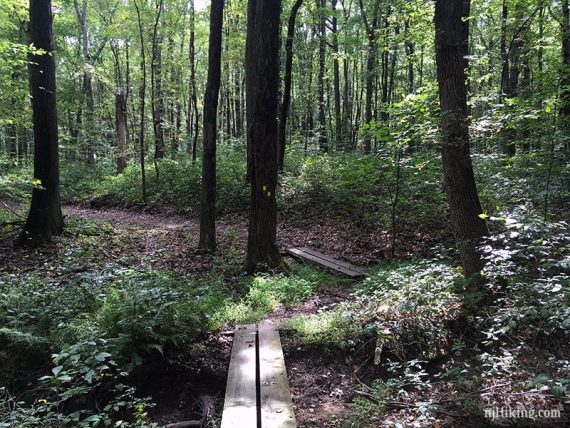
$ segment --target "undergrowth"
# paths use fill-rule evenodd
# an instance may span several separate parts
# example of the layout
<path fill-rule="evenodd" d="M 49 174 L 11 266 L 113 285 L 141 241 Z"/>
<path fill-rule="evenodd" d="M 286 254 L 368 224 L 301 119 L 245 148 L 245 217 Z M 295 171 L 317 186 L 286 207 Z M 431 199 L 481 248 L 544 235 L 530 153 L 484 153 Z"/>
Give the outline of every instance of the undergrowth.
<path fill-rule="evenodd" d="M 543 397 L 553 409 L 562 405 L 570 389 L 568 352 L 570 317 L 568 305 L 570 278 L 570 229 L 567 223 L 546 221 L 522 207 L 516 211 L 489 218 L 493 233 L 480 249 L 486 260 L 484 275 L 492 296 L 492 303 L 479 309 L 471 321 L 481 335 L 475 340 L 469 336 L 464 337 L 454 324 L 462 312 L 463 281 L 461 273 L 445 258 L 383 264 L 358 286 L 351 299 L 313 315 L 302 315 L 292 319 L 286 326 L 296 347 L 307 346 L 326 350 L 332 355 L 342 354 L 359 367 L 366 366 L 380 368 L 367 386 L 363 382 L 347 421 L 350 426 L 377 426 L 382 421 L 391 424 L 405 424 L 405 415 L 397 415 L 403 409 L 414 415 L 414 420 L 428 425 L 437 423 L 435 416 L 451 410 L 455 417 L 486 425 L 482 410 L 489 407 L 528 400 L 530 406 L 545 406 Z M 509 388 L 505 395 L 494 395 L 496 386 Z"/>
<path fill-rule="evenodd" d="M 331 275 L 309 266 L 295 266 L 289 276 L 275 275 L 229 277 L 229 272 L 234 272 L 238 252 L 231 251 L 214 258 L 214 267 L 202 276 L 183 276 L 142 266 L 127 267 L 103 257 L 97 244 L 97 239 L 112 239 L 113 231 L 107 223 L 73 220 L 63 238 L 67 243 L 57 255 L 37 264 L 37 268 L 30 272 L 16 270 L 0 275 L 0 386 L 0 419 L 5 426 L 35 426 L 40 422 L 52 426 L 106 426 L 111 422 L 117 426 L 149 426 L 148 411 L 153 405 L 151 398 L 138 396 L 134 382 L 151 374 L 153 370 L 181 359 L 191 361 L 197 359 L 195 343 L 206 333 L 240 323 L 257 321 L 281 305 L 295 305 L 324 287 L 334 287 L 343 282 Z"/>

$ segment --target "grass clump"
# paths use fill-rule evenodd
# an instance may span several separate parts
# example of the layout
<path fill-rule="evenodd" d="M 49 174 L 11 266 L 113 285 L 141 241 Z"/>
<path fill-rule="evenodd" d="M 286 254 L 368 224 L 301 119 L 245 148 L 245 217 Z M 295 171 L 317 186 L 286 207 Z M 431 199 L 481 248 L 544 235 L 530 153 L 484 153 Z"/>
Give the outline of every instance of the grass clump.
<path fill-rule="evenodd" d="M 260 321 L 267 314 L 275 310 L 280 306 L 290 307 L 295 305 L 314 294 L 318 289 L 337 287 L 347 284 L 346 280 L 339 279 L 333 275 L 308 265 L 295 265 L 290 275 L 263 275 L 245 279 L 241 285 L 243 292 L 243 297 L 237 299 L 227 300 L 223 303 L 220 310 L 215 313 L 212 319 L 214 328 L 242 323 L 248 323 Z"/>

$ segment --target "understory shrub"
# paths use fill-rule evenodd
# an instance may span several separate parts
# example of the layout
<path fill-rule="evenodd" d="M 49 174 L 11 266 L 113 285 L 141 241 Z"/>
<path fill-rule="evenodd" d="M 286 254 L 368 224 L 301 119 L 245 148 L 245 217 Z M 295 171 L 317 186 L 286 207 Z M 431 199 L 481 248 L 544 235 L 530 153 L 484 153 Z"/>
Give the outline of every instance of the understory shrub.
<path fill-rule="evenodd" d="M 498 217 L 491 217 L 492 222 L 498 230 L 489 237 L 483 248 L 486 264 L 484 273 L 493 294 L 493 304 L 478 320 L 489 344 L 504 342 L 506 340 L 514 342 L 526 342 L 557 347 L 561 343 L 568 343 L 570 328 L 570 309 L 568 305 L 570 278 L 570 226 L 565 222 L 551 222 L 545 221 L 523 207 L 518 210 Z"/>
<path fill-rule="evenodd" d="M 360 351 L 372 348 L 376 339 L 392 352 L 403 358 L 410 355 L 420 355 L 427 359 L 446 353 L 450 346 L 446 323 L 456 317 L 460 307 L 460 297 L 454 293 L 455 283 L 460 280 L 460 275 L 450 266 L 439 261 L 430 262 L 409 262 L 398 265 L 388 264 L 366 279 L 352 295 L 352 299 L 332 308 L 325 308 L 318 315 L 297 317 L 288 325 L 297 332 L 300 339 L 306 343 L 324 347 L 330 350 Z"/>

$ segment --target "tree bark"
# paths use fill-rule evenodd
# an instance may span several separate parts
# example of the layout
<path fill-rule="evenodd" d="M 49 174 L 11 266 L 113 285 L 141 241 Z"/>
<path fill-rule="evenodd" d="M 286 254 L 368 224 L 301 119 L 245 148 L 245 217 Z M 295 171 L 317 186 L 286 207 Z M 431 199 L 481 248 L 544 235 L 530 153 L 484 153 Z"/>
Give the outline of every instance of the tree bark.
<path fill-rule="evenodd" d="M 280 114 L 280 119 L 278 132 L 279 162 L 279 170 L 282 172 L 284 165 L 286 134 L 286 128 L 290 103 L 291 95 L 292 69 L 292 50 L 296 16 L 304 0 L 297 0 L 291 10 L 288 23 L 287 36 L 285 44 L 286 57 L 283 99 Z"/>
<path fill-rule="evenodd" d="M 372 123 L 373 118 L 372 107 L 372 102 L 374 87 L 373 87 L 376 74 L 376 53 L 377 49 L 376 44 L 376 36 L 375 32 L 378 25 L 378 14 L 380 1 L 376 0 L 373 7 L 372 23 L 369 23 L 362 0 L 359 0 L 360 9 L 362 18 L 365 28 L 366 34 L 368 41 L 368 49 L 366 65 L 366 87 L 365 110 L 364 119 L 366 124 L 370 126 Z M 364 137 L 364 153 L 370 153 L 371 149 L 371 132 L 367 130 Z"/>
<path fill-rule="evenodd" d="M 60 234 L 63 230 L 64 224 L 61 208 L 59 188 L 59 170 L 58 127 L 56 101 L 56 80 L 55 63 L 53 55 L 52 9 L 51 0 L 31 0 L 29 9 L 30 19 L 29 29 L 31 42 L 35 48 L 45 50 L 44 54 L 35 55 L 29 54 L 29 71 L 32 102 L 34 141 L 34 186 L 29 214 L 19 239 L 19 243 L 30 244 L 38 244 L 51 241 L 52 237 Z"/>
<path fill-rule="evenodd" d="M 77 18 L 82 31 L 81 37 L 83 58 L 85 62 L 85 69 L 83 73 L 83 80 L 82 87 L 86 103 L 86 113 L 85 115 L 88 134 L 85 140 L 85 147 L 87 164 L 92 165 L 95 163 L 95 152 L 91 140 L 90 134 L 93 130 L 94 120 L 94 102 L 91 72 L 92 74 L 93 59 L 90 54 L 89 47 L 87 16 L 87 9 L 88 5 L 87 0 L 83 0 L 80 8 L 76 0 L 74 0 L 74 6 Z"/>
<path fill-rule="evenodd" d="M 247 254 L 245 265 L 246 271 L 251 274 L 265 266 L 271 269 L 282 267 L 286 269 L 276 243 L 276 232 L 277 220 L 276 197 L 278 170 L 278 143 L 277 138 L 278 126 L 277 122 L 279 77 L 279 33 L 281 0 L 248 0 L 248 9 L 246 73 L 247 113 L 248 120 L 247 133 L 251 185 L 251 205 L 248 232 Z"/>
<path fill-rule="evenodd" d="M 328 152 L 329 148 L 326 127 L 326 118 L 325 89 L 326 45 L 326 29 L 325 0 L 318 0 L 319 26 L 319 60 L 318 83 L 318 101 L 319 123 L 319 149 L 324 152 Z"/>
<path fill-rule="evenodd" d="M 469 281 L 471 291 L 480 291 L 478 278 L 483 265 L 478 249 L 482 237 L 486 236 L 488 232 L 485 221 L 479 217 L 482 212 L 475 181 L 470 153 L 467 108 L 467 79 L 466 72 L 467 66 L 470 0 L 435 0 L 435 19 L 436 37 L 435 41 L 437 76 L 440 93 L 442 156 L 444 171 L 444 181 L 450 215 L 450 223 L 460 255 L 465 276 Z"/>
<path fill-rule="evenodd" d="M 190 0 L 191 12 L 189 50 L 190 72 L 190 98 L 188 110 L 188 143 L 192 156 L 193 163 L 197 158 L 197 144 L 199 129 L 199 113 L 197 103 L 196 78 L 195 42 L 195 13 L 194 0 Z M 193 118 L 193 132 L 191 132 L 192 116 Z"/>
<path fill-rule="evenodd" d="M 147 201 L 146 186 L 145 157 L 145 108 L 146 86 L 146 58 L 144 44 L 144 36 L 140 10 L 136 0 L 134 0 L 134 4 L 137 14 L 138 25 L 140 38 L 141 62 L 142 80 L 139 94 L 140 104 L 140 115 L 139 138 L 139 144 L 141 168 L 141 180 L 142 200 L 145 205 Z"/>
<path fill-rule="evenodd" d="M 335 56 L 333 59 L 333 81 L 334 103 L 335 119 L 334 117 L 335 129 L 335 145 L 337 150 L 340 150 L 344 148 L 343 137 L 342 133 L 343 127 L 341 111 L 340 77 L 340 60 L 339 53 L 338 30 L 338 22 L 336 14 L 336 10 L 337 0 L 331 0 L 332 9 L 333 13 L 332 20 L 333 48 Z"/>
<path fill-rule="evenodd" d="M 164 100 L 162 90 L 162 31 L 165 25 L 161 25 L 161 29 L 158 28 L 164 14 L 164 7 L 163 0 L 159 0 L 157 4 L 156 18 L 153 29 L 152 50 L 151 73 L 151 85 L 152 105 L 153 125 L 155 145 L 155 159 L 160 159 L 164 157 L 165 153 L 163 116 L 164 116 Z"/>
<path fill-rule="evenodd" d="M 563 14 L 562 23 L 562 64 L 560 84 L 561 85 L 560 94 L 560 114 L 562 122 L 564 128 L 570 128 L 570 11 L 568 0 L 562 0 L 562 10 Z"/>
<path fill-rule="evenodd" d="M 122 173 L 127 165 L 127 158 L 126 154 L 127 150 L 127 116 L 126 101 L 124 91 L 121 89 L 117 89 L 115 96 L 116 125 L 117 139 L 117 172 Z"/>
<path fill-rule="evenodd" d="M 200 214 L 200 229 L 199 248 L 203 250 L 214 251 L 216 247 L 215 225 L 216 183 L 216 144 L 217 122 L 217 112 L 221 74 L 221 63 L 223 16 L 224 0 L 211 0 L 210 23 L 207 84 L 204 100 L 203 127 L 203 136 L 202 180 Z"/>
<path fill-rule="evenodd" d="M 407 61 L 407 66 L 408 70 L 407 74 L 408 86 L 407 88 L 409 94 L 414 92 L 414 51 L 415 51 L 413 42 L 411 41 L 410 26 L 410 19 L 408 18 L 404 22 L 405 26 L 406 36 L 405 49 Z"/>

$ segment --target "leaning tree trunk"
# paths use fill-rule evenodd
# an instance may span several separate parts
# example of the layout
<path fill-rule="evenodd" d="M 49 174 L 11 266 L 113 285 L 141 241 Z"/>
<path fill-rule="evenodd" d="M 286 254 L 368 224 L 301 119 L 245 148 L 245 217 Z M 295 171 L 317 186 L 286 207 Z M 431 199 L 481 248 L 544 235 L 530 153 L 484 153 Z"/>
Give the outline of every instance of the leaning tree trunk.
<path fill-rule="evenodd" d="M 203 250 L 214 251 L 216 247 L 215 225 L 216 181 L 216 144 L 217 122 L 217 110 L 220 86 L 223 16 L 224 0 L 212 0 L 210 16 L 209 50 L 208 63 L 208 76 L 204 100 L 203 129 L 203 145 L 202 180 L 200 214 L 200 229 L 199 248 Z"/>
<path fill-rule="evenodd" d="M 20 243 L 30 243 L 34 244 L 50 241 L 53 236 L 62 233 L 64 225 L 61 208 L 59 188 L 59 169 L 58 130 L 56 100 L 56 86 L 55 63 L 53 55 L 52 18 L 51 0 L 30 0 L 30 22 L 29 26 L 30 40 L 34 47 L 47 53 L 37 55 L 29 54 L 29 68 L 34 137 L 34 177 L 35 185 L 33 190 L 30 210 L 20 238 Z"/>
<path fill-rule="evenodd" d="M 295 21 L 297 13 L 303 2 L 303 0 L 297 0 L 291 10 L 288 25 L 286 42 L 285 43 L 286 57 L 283 99 L 280 115 L 280 119 L 278 132 L 279 150 L 279 170 L 282 171 L 284 166 L 286 131 L 286 127 L 291 96 L 292 66 L 292 50 L 295 27 Z"/>
<path fill-rule="evenodd" d="M 127 114 L 125 94 L 122 89 L 117 89 L 115 96 L 115 102 L 117 142 L 117 173 L 122 173 L 127 165 L 127 119 L 126 112 Z"/>
<path fill-rule="evenodd" d="M 478 277 L 483 266 L 483 262 L 477 248 L 482 238 L 488 233 L 485 221 L 479 217 L 482 212 L 475 181 L 470 153 L 467 111 L 467 81 L 466 70 L 468 66 L 468 45 L 470 0 L 435 0 L 435 19 L 436 37 L 435 41 L 437 76 L 440 93 L 442 153 L 445 189 L 449 205 L 450 223 L 460 255 L 464 273 L 473 291 L 478 291 L 479 284 Z"/>
<path fill-rule="evenodd" d="M 285 267 L 276 243 L 276 232 L 277 220 L 276 197 L 278 170 L 277 123 L 279 76 L 279 48 L 280 0 L 248 0 L 248 17 L 246 51 L 247 133 L 250 174 L 251 190 L 251 205 L 248 229 L 248 240 L 245 267 L 247 272 L 251 274 L 265 265 L 270 268 Z"/>

